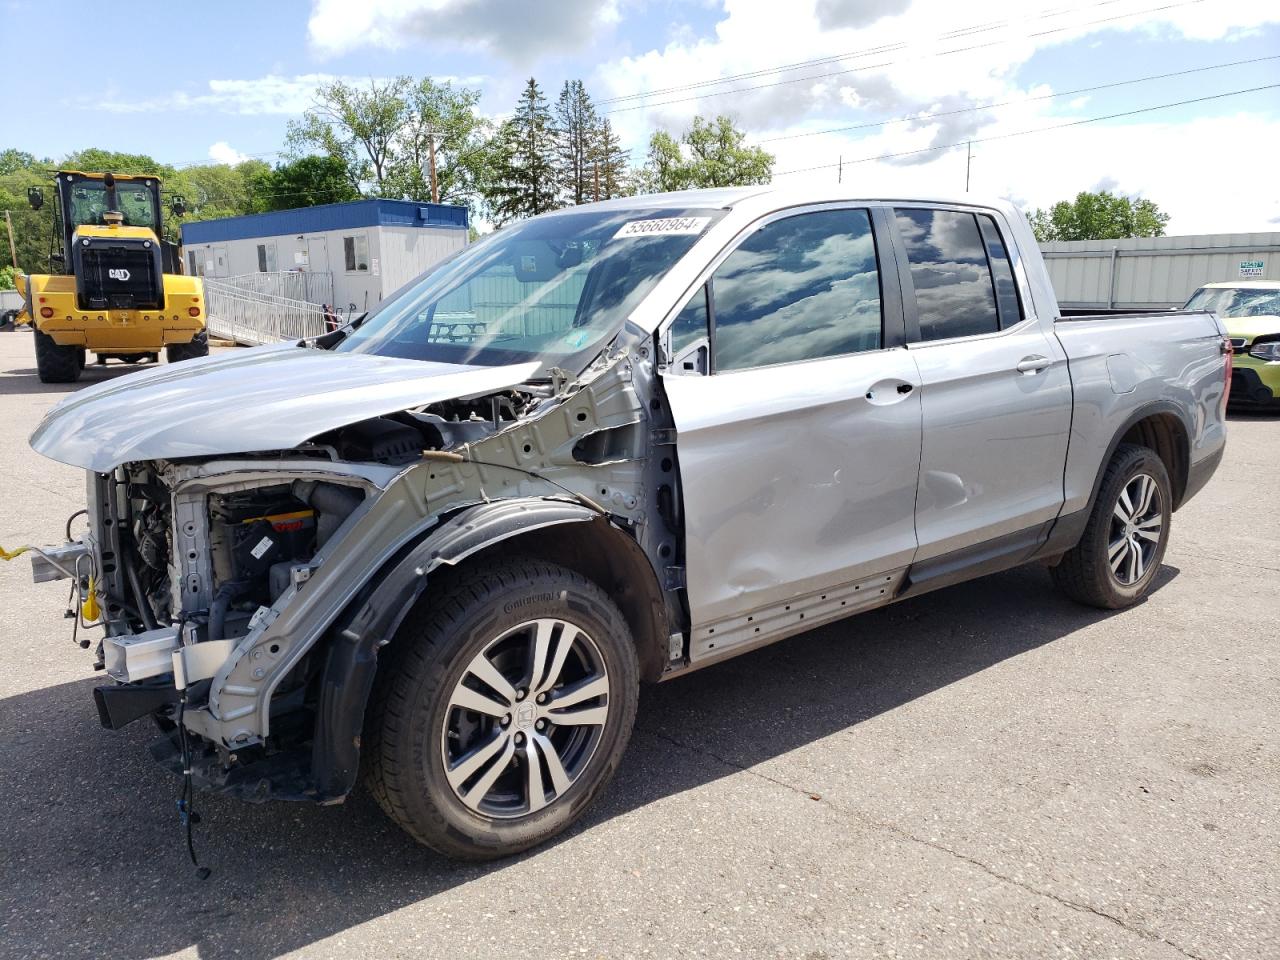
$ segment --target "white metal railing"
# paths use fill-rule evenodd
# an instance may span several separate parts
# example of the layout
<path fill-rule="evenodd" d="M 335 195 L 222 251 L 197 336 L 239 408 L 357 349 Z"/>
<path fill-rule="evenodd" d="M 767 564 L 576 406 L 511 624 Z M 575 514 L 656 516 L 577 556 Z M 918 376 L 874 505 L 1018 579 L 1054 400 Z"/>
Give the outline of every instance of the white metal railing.
<path fill-rule="evenodd" d="M 204 285 L 208 330 L 212 335 L 247 345 L 257 345 L 319 336 L 328 330 L 323 309 L 316 304 L 254 291 L 223 280 L 205 278 Z"/>
<path fill-rule="evenodd" d="M 257 293 L 320 305 L 325 304 L 333 305 L 334 286 L 332 273 L 326 271 L 312 272 L 296 271 L 281 271 L 259 272 L 212 279 L 235 287 L 247 293 Z"/>

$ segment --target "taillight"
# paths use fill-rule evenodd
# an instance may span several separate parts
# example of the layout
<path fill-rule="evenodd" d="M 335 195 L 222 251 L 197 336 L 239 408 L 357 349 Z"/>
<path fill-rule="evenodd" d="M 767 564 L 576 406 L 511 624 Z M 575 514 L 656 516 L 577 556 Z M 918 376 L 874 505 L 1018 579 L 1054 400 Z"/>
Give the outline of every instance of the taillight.
<path fill-rule="evenodd" d="M 1232 377 L 1234 349 L 1230 339 L 1224 337 L 1222 341 L 1222 349 L 1225 354 L 1224 375 L 1224 384 L 1222 400 L 1222 416 L 1226 416 Z"/>
<path fill-rule="evenodd" d="M 194 318 L 200 316 L 200 308 L 196 306 L 191 306 L 188 310 L 189 315 Z"/>
<path fill-rule="evenodd" d="M 45 306 L 40 309 L 40 314 L 42 318 L 48 319 L 54 317 L 54 312 L 53 308 Z"/>

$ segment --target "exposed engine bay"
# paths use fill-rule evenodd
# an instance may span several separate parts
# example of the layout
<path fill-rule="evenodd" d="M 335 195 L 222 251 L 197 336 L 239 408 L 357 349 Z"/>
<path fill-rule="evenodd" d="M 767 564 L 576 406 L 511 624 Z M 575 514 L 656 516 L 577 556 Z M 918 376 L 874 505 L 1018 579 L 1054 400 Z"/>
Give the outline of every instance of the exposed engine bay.
<path fill-rule="evenodd" d="M 560 378 L 410 407 L 330 429 L 289 450 L 126 463 L 106 473 L 89 471 L 88 534 L 49 555 L 63 573 L 74 567 L 81 631 L 102 626 L 97 665 L 116 682 L 94 691 L 103 724 L 113 728 L 153 715 L 164 733 L 152 752 L 175 771 L 188 770 L 202 786 L 250 799 L 340 800 L 355 778 L 360 712 L 367 691 L 347 692 L 344 685 L 371 674 L 377 650 L 431 571 L 524 526 L 594 520 L 632 543 L 639 567 L 616 585 L 621 603 L 648 604 L 659 657 L 667 656 L 666 618 L 640 588 L 642 579 L 657 584 L 656 568 L 678 565 L 678 498 L 672 457 L 652 457 L 656 423 L 667 422 L 660 400 L 637 391 L 633 365 L 648 356 L 622 351 L 601 359 L 576 381 Z M 564 562 L 592 563 L 592 555 L 566 537 Z M 97 624 L 84 613 L 88 603 L 98 612 Z"/>

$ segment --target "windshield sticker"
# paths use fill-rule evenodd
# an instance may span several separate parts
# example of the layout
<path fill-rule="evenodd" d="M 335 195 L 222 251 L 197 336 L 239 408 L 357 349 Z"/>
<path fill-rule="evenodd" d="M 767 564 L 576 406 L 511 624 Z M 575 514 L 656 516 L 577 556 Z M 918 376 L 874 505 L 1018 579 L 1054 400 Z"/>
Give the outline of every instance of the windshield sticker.
<path fill-rule="evenodd" d="M 571 349 L 577 349 L 582 347 L 588 343 L 592 336 L 591 331 L 585 330 L 578 330 L 567 333 L 562 337 L 562 341 Z"/>
<path fill-rule="evenodd" d="M 710 224 L 711 217 L 673 217 L 631 221 L 624 224 L 614 235 L 613 239 L 663 235 L 698 235 Z"/>

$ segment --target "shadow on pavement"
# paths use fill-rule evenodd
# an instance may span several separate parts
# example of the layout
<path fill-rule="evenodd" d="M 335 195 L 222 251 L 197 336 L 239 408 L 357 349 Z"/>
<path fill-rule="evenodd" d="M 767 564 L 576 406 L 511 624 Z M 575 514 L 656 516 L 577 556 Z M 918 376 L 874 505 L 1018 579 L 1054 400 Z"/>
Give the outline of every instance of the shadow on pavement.
<path fill-rule="evenodd" d="M 1105 619 L 1111 614 L 1079 607 L 1057 595 L 1042 569 L 1026 567 L 871 612 L 644 691 L 635 734 L 615 782 L 583 821 L 551 847 L 495 864 L 452 864 L 409 841 L 360 790 L 343 806 L 324 808 L 282 804 L 255 806 L 201 797 L 197 849 L 214 874 L 204 883 L 196 879 L 185 852 L 174 805 L 179 785 L 144 756 L 153 731 L 143 722 L 114 734 L 99 727 L 91 700 L 92 678 L 0 700 L 5 761 L 0 767 L 0 795 L 7 801 L 0 827 L 4 868 L 0 886 L 0 943 L 25 956 L 143 958 L 197 947 L 200 957 L 278 956 L 534 857 L 573 858 L 575 837 L 612 818 L 794 750 Z M 1179 571 L 1165 566 L 1155 586 L 1165 587 Z"/>

